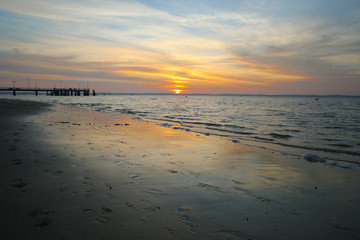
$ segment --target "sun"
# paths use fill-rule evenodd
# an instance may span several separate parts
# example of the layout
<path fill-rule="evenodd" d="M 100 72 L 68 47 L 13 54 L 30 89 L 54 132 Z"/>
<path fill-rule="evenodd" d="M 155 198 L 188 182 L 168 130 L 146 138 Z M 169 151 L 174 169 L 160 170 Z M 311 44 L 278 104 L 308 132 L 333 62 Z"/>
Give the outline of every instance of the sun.
<path fill-rule="evenodd" d="M 172 91 L 176 94 L 180 94 L 183 90 L 177 89 L 173 89 Z"/>

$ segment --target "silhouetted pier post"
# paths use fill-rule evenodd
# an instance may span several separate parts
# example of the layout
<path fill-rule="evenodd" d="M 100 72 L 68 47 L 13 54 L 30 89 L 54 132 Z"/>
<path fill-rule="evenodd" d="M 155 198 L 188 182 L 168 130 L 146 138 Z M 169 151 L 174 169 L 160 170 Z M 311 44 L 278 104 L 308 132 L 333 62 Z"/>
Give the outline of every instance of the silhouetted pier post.
<path fill-rule="evenodd" d="M 16 96 L 16 91 L 15 84 L 16 86 L 16 81 L 12 81 L 13 87 L 13 96 Z"/>

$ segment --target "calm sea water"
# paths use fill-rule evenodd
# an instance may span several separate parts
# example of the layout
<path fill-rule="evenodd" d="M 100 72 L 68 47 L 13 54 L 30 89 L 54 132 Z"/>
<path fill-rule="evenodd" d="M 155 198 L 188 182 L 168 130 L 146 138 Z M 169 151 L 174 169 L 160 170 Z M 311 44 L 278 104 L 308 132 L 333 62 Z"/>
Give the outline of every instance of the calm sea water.
<path fill-rule="evenodd" d="M 323 158 L 341 161 L 360 162 L 360 97 L 320 97 L 298 96 L 202 96 L 167 95 L 101 95 L 94 97 L 66 97 L 19 95 L 15 97 L 8 95 L 0 95 L 0 97 L 23 99 L 65 104 L 89 108 L 99 111 L 129 114 L 138 119 L 153 121 L 162 126 L 185 131 L 191 131 L 206 135 L 217 135 L 233 141 L 260 148 L 265 148 L 281 154 L 302 155 L 309 152 L 315 153 Z"/>

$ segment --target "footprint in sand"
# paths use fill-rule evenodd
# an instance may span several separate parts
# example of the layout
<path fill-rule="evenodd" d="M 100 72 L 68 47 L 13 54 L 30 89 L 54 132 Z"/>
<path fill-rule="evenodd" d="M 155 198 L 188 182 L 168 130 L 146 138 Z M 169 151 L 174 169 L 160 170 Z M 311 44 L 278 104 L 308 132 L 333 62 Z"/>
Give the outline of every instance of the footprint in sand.
<path fill-rule="evenodd" d="M 137 209 L 137 208 L 132 202 L 126 201 L 125 200 L 125 205 L 130 208 L 133 208 Z"/>
<path fill-rule="evenodd" d="M 168 233 L 169 231 L 169 235 L 170 234 L 172 238 L 175 237 L 175 236 L 177 232 L 176 230 L 168 227 L 165 228 Z"/>
<path fill-rule="evenodd" d="M 113 188 L 111 184 L 107 183 L 105 183 L 105 185 L 109 190 L 113 190 L 111 189 Z"/>
<path fill-rule="evenodd" d="M 54 176 L 62 176 L 62 175 L 64 172 L 60 170 L 56 170 L 56 171 L 49 169 L 44 169 L 43 172 L 46 173 L 50 174 Z"/>
<path fill-rule="evenodd" d="M 183 221 L 190 221 L 190 215 L 189 217 L 190 209 L 191 208 L 184 206 L 186 207 L 179 207 L 178 210 L 178 218 Z"/>
<path fill-rule="evenodd" d="M 93 186 L 93 185 L 92 181 L 88 180 L 85 180 L 81 183 L 84 185 L 89 186 Z"/>
<path fill-rule="evenodd" d="M 43 227 L 47 226 L 52 222 L 52 218 L 49 215 L 53 213 L 54 213 L 54 211 L 40 210 L 35 210 L 30 213 L 27 215 L 34 218 L 34 226 L 39 227 Z"/>
<path fill-rule="evenodd" d="M 167 172 L 178 175 L 183 175 L 183 176 L 187 175 L 182 172 L 177 170 L 173 170 L 171 169 L 166 171 L 169 171 Z"/>
<path fill-rule="evenodd" d="M 141 202 L 141 206 L 142 204 L 141 208 L 147 212 L 154 213 L 161 210 L 161 204 L 159 203 L 155 203 L 152 201 L 147 200 L 149 199 L 142 199 Z"/>
<path fill-rule="evenodd" d="M 223 192 L 222 188 L 220 187 L 215 186 L 210 184 L 203 183 L 199 183 L 198 186 L 200 188 L 206 190 L 211 190 L 219 192 Z"/>
<path fill-rule="evenodd" d="M 17 151 L 17 147 L 14 145 L 10 145 L 9 147 L 9 151 Z"/>
<path fill-rule="evenodd" d="M 98 216 L 99 211 L 102 214 L 110 214 L 113 212 L 112 209 L 111 209 L 107 207 L 103 207 L 98 211 L 94 209 L 83 209 L 82 214 L 86 217 L 92 218 L 95 222 L 102 223 L 108 223 L 110 220 L 111 219 L 106 216 Z"/>
<path fill-rule="evenodd" d="M 86 217 L 92 218 L 95 222 L 103 224 L 110 222 L 110 218 L 106 216 L 98 216 L 98 212 L 100 212 L 103 214 L 108 214 L 112 213 L 112 209 L 111 209 L 107 207 L 102 207 L 100 211 L 98 211 L 94 209 L 83 209 L 82 214 Z"/>
<path fill-rule="evenodd" d="M 95 221 L 95 222 L 103 224 L 107 223 L 111 220 L 109 218 L 101 216 L 102 217 L 98 217 L 94 219 Z"/>
<path fill-rule="evenodd" d="M 13 182 L 12 186 L 18 188 L 22 188 L 26 186 L 27 184 L 20 178 L 16 178 L 18 179 L 14 179 Z"/>
<path fill-rule="evenodd" d="M 62 175 L 64 172 L 60 170 L 52 172 L 52 175 L 57 176 L 62 176 Z"/>
<path fill-rule="evenodd" d="M 23 163 L 24 162 L 20 159 L 16 159 L 12 160 L 12 161 L 14 165 L 19 165 Z"/>
<path fill-rule="evenodd" d="M 199 178 L 200 172 L 191 171 L 190 169 L 189 173 L 190 175 L 196 178 Z"/>
<path fill-rule="evenodd" d="M 178 166 L 182 164 L 184 164 L 184 163 L 180 161 L 174 162 L 176 161 L 168 161 L 169 164 L 173 165 Z"/>
<path fill-rule="evenodd" d="M 162 189 L 151 188 L 150 190 L 149 188 L 148 194 L 150 194 L 152 196 L 160 197 L 164 197 L 169 196 L 169 194 L 161 190 Z"/>
<path fill-rule="evenodd" d="M 84 194 L 86 198 L 87 197 L 92 197 L 92 194 L 94 190 L 94 185 L 92 181 L 88 178 L 84 177 L 84 179 L 82 183 L 83 187 L 81 191 L 81 194 Z"/>
<path fill-rule="evenodd" d="M 234 180 L 231 181 L 238 185 L 242 185 L 246 183 L 242 182 L 232 179 Z"/>
<path fill-rule="evenodd" d="M 112 213 L 112 209 L 106 207 L 102 207 L 101 212 L 104 213 Z"/>
<path fill-rule="evenodd" d="M 49 225 L 52 221 L 53 220 L 49 217 L 45 217 L 40 219 L 39 218 L 36 222 L 35 220 L 34 226 L 39 227 L 44 227 Z"/>
<path fill-rule="evenodd" d="M 95 217 L 97 215 L 97 211 L 93 209 L 84 209 L 82 212 L 84 216 L 89 217 Z"/>
<path fill-rule="evenodd" d="M 131 183 L 142 183 L 140 180 L 142 179 L 140 174 L 136 173 L 131 173 L 129 176 L 130 179 L 134 181 L 135 182 L 128 182 Z"/>
<path fill-rule="evenodd" d="M 137 180 L 141 178 L 140 176 L 141 175 L 136 173 L 132 173 L 128 176 L 132 179 Z"/>
<path fill-rule="evenodd" d="M 195 224 L 191 221 L 190 212 L 191 214 L 191 208 L 186 206 L 183 206 L 178 208 L 178 216 L 179 220 L 186 223 L 188 230 L 191 233 L 196 233 L 199 226 Z"/>
<path fill-rule="evenodd" d="M 69 191 L 69 187 L 63 186 L 59 188 L 59 191 L 62 192 L 68 192 Z"/>
<path fill-rule="evenodd" d="M 259 196 L 255 194 L 249 190 L 238 186 L 234 187 L 235 190 L 242 193 L 243 194 L 258 200 L 262 202 L 266 202 L 268 203 L 272 202 L 273 203 L 280 204 L 279 202 L 272 200 L 269 199 L 261 196 Z"/>

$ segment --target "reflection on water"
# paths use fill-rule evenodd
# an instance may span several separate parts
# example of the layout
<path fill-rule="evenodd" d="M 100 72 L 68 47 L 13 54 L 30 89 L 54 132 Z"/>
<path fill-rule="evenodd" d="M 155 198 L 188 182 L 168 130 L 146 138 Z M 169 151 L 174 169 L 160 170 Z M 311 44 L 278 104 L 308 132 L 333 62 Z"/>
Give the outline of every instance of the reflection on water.
<path fill-rule="evenodd" d="M 101 114 L 66 106 L 58 106 L 56 111 L 49 111 L 46 115 L 42 115 L 39 120 L 45 122 L 42 137 L 44 142 L 54 150 L 47 155 L 60 160 L 47 162 L 51 157 L 42 157 L 38 165 L 61 166 L 61 171 L 45 171 L 46 174 L 58 173 L 65 174 L 74 171 L 70 182 L 64 177 L 55 180 L 61 182 L 61 194 L 67 194 L 63 201 L 70 200 L 81 204 L 76 206 L 71 216 L 65 215 L 69 219 L 77 219 L 76 214 L 83 213 L 86 218 L 79 217 L 81 222 L 93 218 L 99 223 L 113 226 L 104 232 L 133 239 L 134 229 L 146 236 L 138 238 L 171 239 L 261 239 L 293 239 L 357 239 L 359 231 L 358 223 L 360 214 L 358 206 L 360 197 L 358 189 L 359 175 L 356 171 L 330 167 L 259 149 L 255 151 L 251 148 L 215 137 L 181 131 L 146 123 L 145 121 L 136 122 L 130 118 L 118 117 L 113 114 Z M 86 232 L 98 231 L 98 225 L 90 225 Z M 100 108 L 105 105 L 90 102 Z M 76 223 L 67 227 L 84 225 Z M 62 211 L 56 209 L 57 214 Z"/>
<path fill-rule="evenodd" d="M 68 104 L 91 108 L 99 111 L 130 114 L 139 119 L 145 119 L 157 122 L 163 126 L 182 130 L 192 131 L 208 135 L 218 135 L 250 145 L 269 148 L 291 154 L 302 154 L 315 151 L 331 159 L 354 161 L 358 161 L 360 154 L 360 97 L 310 97 L 288 96 L 187 96 L 179 95 L 173 96 L 163 95 L 111 95 L 91 97 L 53 97 L 41 96 L 37 97 L 28 95 L 19 97 L 24 98 Z"/>

